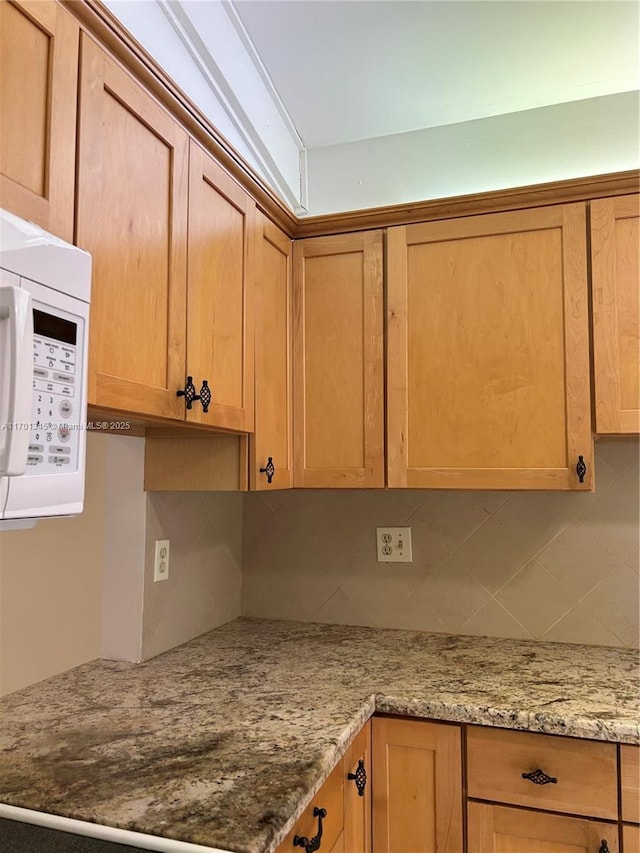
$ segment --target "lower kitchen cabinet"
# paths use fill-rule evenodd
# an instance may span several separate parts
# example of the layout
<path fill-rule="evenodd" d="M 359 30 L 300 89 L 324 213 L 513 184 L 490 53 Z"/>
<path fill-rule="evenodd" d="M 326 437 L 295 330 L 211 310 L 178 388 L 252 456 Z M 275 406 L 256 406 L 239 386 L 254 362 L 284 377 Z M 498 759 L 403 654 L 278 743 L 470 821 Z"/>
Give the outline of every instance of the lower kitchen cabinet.
<path fill-rule="evenodd" d="M 457 725 L 381 717 L 373 719 L 372 740 L 373 764 L 373 846 L 376 853 L 463 853 L 463 819 L 461 727 Z"/>
<path fill-rule="evenodd" d="M 640 824 L 640 747 L 629 745 L 621 745 L 620 750 L 621 803 L 622 820 L 629 823 Z"/>
<path fill-rule="evenodd" d="M 337 853 L 343 849 L 344 799 L 344 777 L 343 762 L 340 761 L 321 788 L 314 797 L 292 829 L 278 848 L 276 853 L 288 853 L 309 846 L 308 841 L 316 851 L 321 847 L 332 853 L 334 846 Z M 321 839 L 319 846 L 313 846 L 313 841 L 318 835 Z M 304 838 L 308 842 L 299 844 Z"/>
<path fill-rule="evenodd" d="M 473 853 L 618 853 L 618 827 L 616 823 L 595 822 L 585 819 L 531 811 L 485 803 L 468 802 L 468 850 Z"/>
<path fill-rule="evenodd" d="M 622 829 L 623 853 L 640 853 L 640 826 L 634 825 L 628 825 L 624 824 Z"/>
<path fill-rule="evenodd" d="M 278 848 L 277 853 L 288 853 L 298 849 L 304 849 L 306 844 L 310 849 L 326 851 L 330 853 L 371 853 L 371 721 L 367 721 L 344 755 L 288 835 Z M 313 843 L 317 836 L 321 836 L 319 842 Z"/>
<path fill-rule="evenodd" d="M 480 726 L 468 726 L 467 731 L 467 768 L 469 797 L 536 809 L 614 821 L 618 820 L 617 757 L 615 744 L 527 732 L 520 732 Z"/>
<path fill-rule="evenodd" d="M 343 835 L 344 853 L 371 853 L 372 848 L 371 825 L 372 814 L 371 787 L 372 766 L 371 761 L 371 721 L 368 721 L 354 740 L 343 758 L 344 788 L 344 830 Z"/>

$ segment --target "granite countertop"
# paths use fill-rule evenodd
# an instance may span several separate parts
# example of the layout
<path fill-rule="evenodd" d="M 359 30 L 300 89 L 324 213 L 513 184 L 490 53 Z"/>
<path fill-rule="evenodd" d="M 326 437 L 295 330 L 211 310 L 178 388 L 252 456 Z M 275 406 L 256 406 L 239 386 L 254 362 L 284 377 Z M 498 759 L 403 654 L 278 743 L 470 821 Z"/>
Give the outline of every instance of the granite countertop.
<path fill-rule="evenodd" d="M 0 801 L 14 806 L 244 853 L 269 853 L 274 850 L 364 723 L 376 711 L 636 744 L 640 742 L 638 653 L 630 650 L 241 618 L 142 665 L 96 660 L 0 700 Z"/>

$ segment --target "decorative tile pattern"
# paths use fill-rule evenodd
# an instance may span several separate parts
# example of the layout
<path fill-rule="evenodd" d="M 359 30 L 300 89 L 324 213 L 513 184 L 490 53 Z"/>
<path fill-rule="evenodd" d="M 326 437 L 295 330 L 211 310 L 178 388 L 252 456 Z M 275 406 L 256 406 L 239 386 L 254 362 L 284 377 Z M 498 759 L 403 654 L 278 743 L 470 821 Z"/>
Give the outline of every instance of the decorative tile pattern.
<path fill-rule="evenodd" d="M 638 475 L 639 449 L 638 439 L 602 440 L 596 444 L 596 493 L 433 491 L 422 490 L 312 491 L 246 495 L 244 516 L 242 613 L 248 615 L 436 631 L 559 640 L 587 644 L 638 647 L 640 636 L 638 617 L 640 516 Z M 412 527 L 413 564 L 381 564 L 376 561 L 375 526 L 404 525 Z"/>

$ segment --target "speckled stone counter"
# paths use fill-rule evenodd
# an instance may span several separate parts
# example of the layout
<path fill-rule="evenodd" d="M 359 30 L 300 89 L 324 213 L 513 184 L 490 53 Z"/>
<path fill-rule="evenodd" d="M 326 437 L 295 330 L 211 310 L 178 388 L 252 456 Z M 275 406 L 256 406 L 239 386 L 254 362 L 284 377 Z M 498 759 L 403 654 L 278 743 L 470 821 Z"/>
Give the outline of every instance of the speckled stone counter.
<path fill-rule="evenodd" d="M 240 619 L 142 665 L 95 661 L 0 700 L 0 801 L 17 806 L 141 832 L 248 853 L 267 853 L 275 848 L 368 717 L 377 711 L 636 744 L 640 742 L 640 695 L 637 651 L 300 623 Z"/>

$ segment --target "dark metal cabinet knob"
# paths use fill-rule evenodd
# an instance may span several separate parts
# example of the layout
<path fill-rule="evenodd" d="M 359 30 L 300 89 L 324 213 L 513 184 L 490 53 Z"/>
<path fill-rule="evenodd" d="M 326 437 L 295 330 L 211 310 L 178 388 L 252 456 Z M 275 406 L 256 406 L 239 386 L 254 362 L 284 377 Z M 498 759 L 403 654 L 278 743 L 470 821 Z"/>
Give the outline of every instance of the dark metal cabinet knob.
<path fill-rule="evenodd" d="M 599 847 L 598 853 L 610 853 L 610 849 L 606 840 L 602 838 L 600 849 Z"/>
<path fill-rule="evenodd" d="M 199 400 L 200 396 L 196 395 L 196 389 L 193 383 L 193 376 L 187 376 L 187 380 L 184 389 L 176 391 L 176 396 L 185 398 L 186 407 L 187 411 L 192 409 L 193 402 Z"/>
<path fill-rule="evenodd" d="M 359 759 L 357 768 L 354 774 L 349 771 L 347 779 L 355 781 L 359 796 L 364 796 L 367 780 L 367 775 L 363 759 Z"/>
<path fill-rule="evenodd" d="M 211 390 L 209 386 L 208 381 L 204 378 L 200 392 L 200 393 L 197 399 L 201 399 L 202 407 L 204 413 L 208 413 L 208 409 L 211 402 L 212 396 Z"/>
<path fill-rule="evenodd" d="M 271 485 L 275 472 L 275 468 L 272 457 L 268 457 L 266 466 L 259 469 L 260 473 L 265 473 L 267 476 L 267 482 Z"/>
<path fill-rule="evenodd" d="M 587 467 L 583 456 L 579 454 L 578 461 L 576 468 L 576 472 L 578 476 L 580 483 L 583 483 L 587 471 Z"/>
<path fill-rule="evenodd" d="M 295 835 L 293 839 L 293 847 L 302 847 L 306 853 L 315 853 L 320 849 L 323 830 L 322 820 L 326 817 L 327 813 L 326 809 L 315 807 L 313 812 L 313 816 L 318 818 L 318 830 L 316 835 L 309 840 L 307 837 Z"/>
<path fill-rule="evenodd" d="M 540 785 L 553 784 L 557 784 L 558 780 L 556 777 L 550 777 L 540 769 L 534 771 L 529 773 L 522 773 L 522 778 L 527 779 L 536 784 Z"/>

